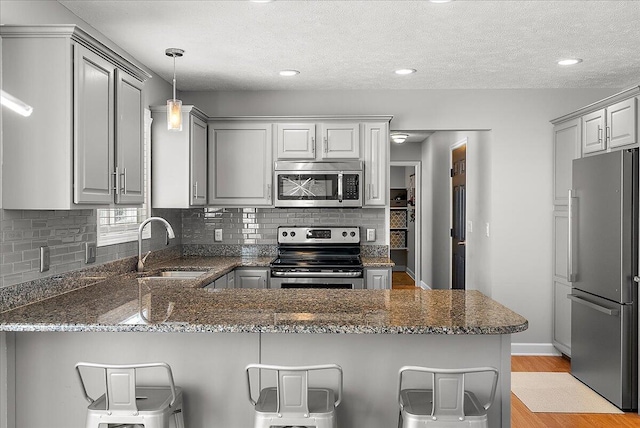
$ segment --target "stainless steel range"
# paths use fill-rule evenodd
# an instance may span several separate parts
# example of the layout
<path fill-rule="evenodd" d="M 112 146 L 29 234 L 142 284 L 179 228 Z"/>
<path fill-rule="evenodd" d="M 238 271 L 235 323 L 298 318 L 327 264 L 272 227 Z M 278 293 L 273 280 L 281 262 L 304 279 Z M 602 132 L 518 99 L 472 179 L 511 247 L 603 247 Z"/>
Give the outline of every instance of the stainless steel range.
<path fill-rule="evenodd" d="M 278 230 L 278 256 L 271 264 L 271 288 L 325 288 L 362 289 L 364 284 L 363 273 L 363 267 L 360 255 L 360 231 L 358 227 L 294 227 L 280 226 Z"/>

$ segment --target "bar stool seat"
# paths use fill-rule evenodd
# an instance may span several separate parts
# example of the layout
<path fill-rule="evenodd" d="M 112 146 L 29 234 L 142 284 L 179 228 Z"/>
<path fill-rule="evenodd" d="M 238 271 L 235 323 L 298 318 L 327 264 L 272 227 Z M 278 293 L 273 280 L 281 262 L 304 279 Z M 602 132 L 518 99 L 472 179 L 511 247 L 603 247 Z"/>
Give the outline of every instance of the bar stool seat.
<path fill-rule="evenodd" d="M 470 428 L 488 428 L 488 422 L 487 411 L 494 400 L 497 386 L 498 370 L 492 367 L 467 368 L 463 369 L 440 369 L 411 366 L 404 366 L 399 372 L 398 398 L 400 409 L 398 428 L 416 428 L 420 427 L 441 428 L 465 427 Z M 493 373 L 490 397 L 486 404 L 482 405 L 474 393 L 465 389 L 465 375 L 472 373 L 485 373 L 483 372 Z M 403 374 L 407 372 L 419 372 L 431 374 L 431 388 L 425 389 L 416 388 L 402 389 Z"/>
<path fill-rule="evenodd" d="M 182 411 L 182 388 L 175 386 L 171 369 L 167 363 L 153 363 L 118 365 L 79 362 L 75 365 L 84 395 L 90 404 L 87 409 L 86 428 L 98 428 L 102 424 L 116 424 L 139 425 L 149 428 L 169 428 L 171 418 L 176 428 L 184 428 L 184 423 Z M 166 372 L 168 381 L 166 386 L 137 386 L 136 381 L 136 371 L 142 369 L 152 369 L 161 368 Z M 100 377 L 104 380 L 103 389 L 104 393 L 94 400 L 88 395 L 83 374 L 87 375 L 88 370 L 99 370 L 103 372 Z"/>
<path fill-rule="evenodd" d="M 246 367 L 249 396 L 249 400 L 254 406 L 255 413 L 254 428 L 268 428 L 274 426 L 282 426 L 330 428 L 337 428 L 337 422 L 335 409 L 340 403 L 342 395 L 342 369 L 335 364 L 325 365 L 293 367 L 252 364 Z M 317 388 L 308 386 L 308 373 L 315 370 L 334 370 L 339 373 L 337 390 L 338 397 L 336 400 L 336 392 L 330 388 Z M 277 378 L 275 387 L 266 387 L 261 390 L 257 400 L 252 399 L 250 373 L 251 369 L 276 371 Z"/>

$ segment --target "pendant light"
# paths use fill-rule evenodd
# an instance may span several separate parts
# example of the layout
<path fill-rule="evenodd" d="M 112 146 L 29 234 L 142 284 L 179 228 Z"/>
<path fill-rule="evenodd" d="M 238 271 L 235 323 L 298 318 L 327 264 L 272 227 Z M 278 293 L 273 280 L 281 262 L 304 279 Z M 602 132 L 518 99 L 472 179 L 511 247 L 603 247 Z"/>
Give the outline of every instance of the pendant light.
<path fill-rule="evenodd" d="M 181 114 L 182 101 L 177 99 L 176 98 L 176 57 L 182 57 L 184 54 L 184 50 L 177 48 L 168 48 L 165 52 L 166 56 L 173 57 L 173 98 L 167 101 L 167 122 L 168 130 L 178 131 L 182 131 L 182 112 Z"/>

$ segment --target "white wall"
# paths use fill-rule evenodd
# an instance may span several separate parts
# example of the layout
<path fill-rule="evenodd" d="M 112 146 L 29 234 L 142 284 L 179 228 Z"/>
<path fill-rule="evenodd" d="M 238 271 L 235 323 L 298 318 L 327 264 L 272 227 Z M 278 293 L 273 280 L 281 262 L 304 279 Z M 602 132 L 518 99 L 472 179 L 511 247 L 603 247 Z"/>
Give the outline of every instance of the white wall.
<path fill-rule="evenodd" d="M 275 91 L 196 93 L 182 93 L 183 102 L 196 105 L 212 116 L 253 115 L 376 114 L 394 114 L 391 129 L 454 130 L 491 130 L 491 154 L 483 161 L 491 167 L 491 202 L 488 212 L 491 217 L 490 258 L 485 266 L 491 277 L 490 291 L 491 297 L 526 317 L 529 321 L 529 330 L 513 337 L 514 342 L 551 344 L 552 308 L 551 261 L 552 156 L 550 120 L 617 92 L 612 89 L 531 89 L 527 90 L 425 90 L 321 91 Z M 428 213 L 424 213 L 423 220 L 428 221 Z M 429 258 L 426 250 L 423 259 Z"/>
<path fill-rule="evenodd" d="M 424 227 L 422 234 L 422 242 L 432 246 L 429 259 L 422 257 L 424 265 L 429 268 L 433 288 L 449 288 L 451 283 L 451 240 L 449 231 L 451 224 L 451 198 L 450 177 L 451 147 L 465 141 L 467 146 L 466 171 L 467 202 L 466 206 L 467 224 L 472 223 L 472 228 L 467 227 L 466 250 L 466 279 L 467 289 L 476 289 L 492 297 L 490 237 L 486 237 L 485 224 L 491 222 L 491 142 L 491 131 L 440 131 L 431 135 L 423 144 L 423 163 L 429 165 L 429 170 L 424 171 L 427 177 L 425 189 L 430 198 L 423 197 L 423 211 L 431 211 L 430 224 Z"/>

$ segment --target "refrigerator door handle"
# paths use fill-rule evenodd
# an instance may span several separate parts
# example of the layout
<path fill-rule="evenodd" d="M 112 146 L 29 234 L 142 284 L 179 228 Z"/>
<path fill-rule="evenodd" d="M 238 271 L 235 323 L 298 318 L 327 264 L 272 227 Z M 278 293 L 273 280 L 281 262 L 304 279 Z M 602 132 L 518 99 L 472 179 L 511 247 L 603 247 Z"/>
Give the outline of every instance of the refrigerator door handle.
<path fill-rule="evenodd" d="M 568 194 L 568 228 L 567 235 L 568 239 L 567 254 L 567 282 L 574 282 L 576 278 L 576 274 L 574 266 L 574 213 L 574 199 L 578 199 L 573 196 L 573 190 L 569 189 Z"/>
<path fill-rule="evenodd" d="M 590 308 L 611 316 L 619 316 L 619 310 L 607 308 L 589 301 L 582 298 L 574 294 L 570 294 L 566 297 L 575 302 L 584 305 Z"/>

